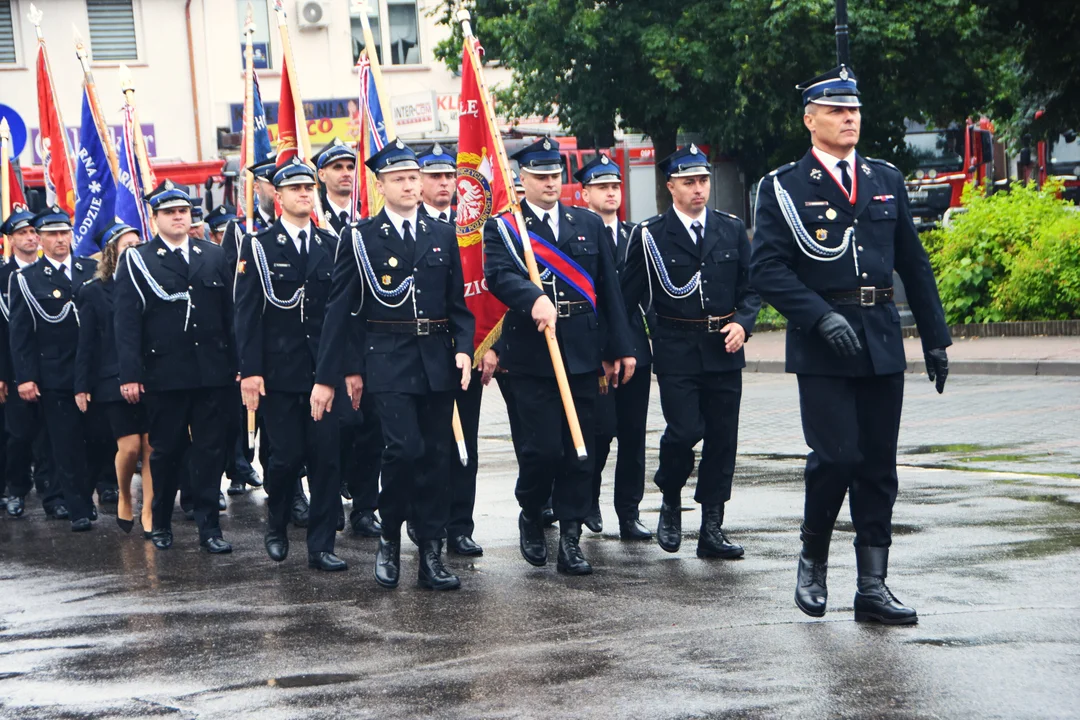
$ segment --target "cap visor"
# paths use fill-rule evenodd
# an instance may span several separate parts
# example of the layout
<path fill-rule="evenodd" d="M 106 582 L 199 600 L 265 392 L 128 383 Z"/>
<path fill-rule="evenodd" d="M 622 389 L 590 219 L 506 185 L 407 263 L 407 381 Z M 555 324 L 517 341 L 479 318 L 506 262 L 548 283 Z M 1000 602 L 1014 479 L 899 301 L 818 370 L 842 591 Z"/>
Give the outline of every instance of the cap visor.
<path fill-rule="evenodd" d="M 712 172 L 710 168 L 702 166 L 697 166 L 699 167 L 688 168 L 671 172 L 667 177 L 672 178 L 691 177 L 694 176 L 708 175 Z"/>
<path fill-rule="evenodd" d="M 857 96 L 841 96 L 824 97 L 811 100 L 807 105 L 811 103 L 824 106 L 845 107 L 861 107 L 861 102 Z"/>
<path fill-rule="evenodd" d="M 153 211 L 157 211 L 177 207 L 186 207 L 190 208 L 192 206 L 190 201 L 179 198 L 175 198 L 164 201 L 157 205 L 152 207 Z"/>
<path fill-rule="evenodd" d="M 520 171 L 529 173 L 535 175 L 547 175 L 562 174 L 562 165 L 541 165 L 539 166 L 530 167 L 524 166 L 520 167 Z"/>
<path fill-rule="evenodd" d="M 439 173 L 456 172 L 456 167 L 446 163 L 439 163 L 435 164 L 430 164 L 425 166 L 420 169 L 421 173 L 432 174 Z"/>
<path fill-rule="evenodd" d="M 49 232 L 72 231 L 73 227 L 69 224 L 56 222 L 50 222 L 52 223 L 47 223 L 37 228 L 37 232 Z"/>

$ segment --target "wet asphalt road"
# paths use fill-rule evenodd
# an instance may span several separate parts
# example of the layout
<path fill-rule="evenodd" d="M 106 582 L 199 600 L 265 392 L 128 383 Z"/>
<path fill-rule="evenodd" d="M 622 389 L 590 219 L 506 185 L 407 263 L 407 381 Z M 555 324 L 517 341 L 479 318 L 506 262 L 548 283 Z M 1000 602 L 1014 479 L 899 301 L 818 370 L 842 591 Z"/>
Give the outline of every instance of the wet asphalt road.
<path fill-rule="evenodd" d="M 125 537 L 107 515 L 90 534 L 73 535 L 64 523 L 46 521 L 34 495 L 22 520 L 0 519 L 0 718 L 511 718 L 515 717 L 670 718 L 724 717 L 1055 718 L 1080 717 L 1080 602 L 1076 594 L 1080 531 L 1080 379 L 955 377 L 939 399 L 922 376 L 909 377 L 890 586 L 921 614 L 918 627 L 884 628 L 853 623 L 854 562 L 849 522 L 834 535 L 828 615 L 815 621 L 796 611 L 792 599 L 801 497 L 801 443 L 793 378 L 747 374 L 745 380 L 740 459 L 726 529 L 748 549 L 744 561 L 699 561 L 691 531 L 678 554 L 618 540 L 609 482 L 604 485 L 605 533 L 582 541 L 596 575 L 572 579 L 528 566 L 517 553 L 512 455 L 500 398 L 493 386 L 486 396 L 476 534 L 486 553 L 480 560 L 449 559 L 464 583 L 461 592 L 438 594 L 415 588 L 416 555 L 403 552 L 403 583 L 397 591 L 380 590 L 370 577 L 375 541 L 339 535 L 338 553 L 351 564 L 347 574 L 322 574 L 306 569 L 302 531 L 292 531 L 293 552 L 284 564 L 271 564 L 262 548 L 263 491 L 234 500 L 222 523 L 237 552 L 214 558 L 198 552 L 193 524 L 177 521 L 177 543 L 170 552 L 157 552 L 135 532 Z M 654 528 L 661 497 L 648 482 L 642 520 Z M 654 392 L 649 443 L 655 449 L 663 423 Z M 687 488 L 683 529 L 694 531 L 700 518 Z"/>

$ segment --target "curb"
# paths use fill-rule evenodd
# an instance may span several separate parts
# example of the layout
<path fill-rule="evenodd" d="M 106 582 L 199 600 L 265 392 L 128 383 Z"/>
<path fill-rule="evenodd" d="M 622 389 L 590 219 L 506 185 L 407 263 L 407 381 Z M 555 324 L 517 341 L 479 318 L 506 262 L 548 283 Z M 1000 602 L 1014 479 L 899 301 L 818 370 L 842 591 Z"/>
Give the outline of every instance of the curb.
<path fill-rule="evenodd" d="M 966 375 L 1080 377 L 1080 362 L 1049 360 L 1007 360 L 987 359 L 985 360 L 950 360 L 950 374 Z M 785 361 L 763 359 L 761 360 L 747 360 L 745 371 L 763 373 L 785 373 Z M 920 358 L 907 358 L 907 374 L 925 374 L 924 359 Z"/>

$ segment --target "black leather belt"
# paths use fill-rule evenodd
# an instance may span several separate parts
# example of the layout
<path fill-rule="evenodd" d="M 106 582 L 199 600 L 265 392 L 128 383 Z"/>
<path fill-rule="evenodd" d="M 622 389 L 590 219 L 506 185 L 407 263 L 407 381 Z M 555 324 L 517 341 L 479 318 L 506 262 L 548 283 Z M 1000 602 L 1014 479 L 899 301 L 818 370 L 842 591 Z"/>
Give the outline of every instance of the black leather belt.
<path fill-rule="evenodd" d="M 564 318 L 593 311 L 592 304 L 587 301 L 559 301 L 555 303 L 557 311 L 557 317 Z"/>
<path fill-rule="evenodd" d="M 718 332 L 733 320 L 734 312 L 722 316 L 714 316 L 698 319 L 674 318 L 660 315 L 656 315 L 659 326 L 674 330 L 713 333 Z"/>
<path fill-rule="evenodd" d="M 414 321 L 367 321 L 366 327 L 369 332 L 400 334 L 419 336 L 425 336 L 435 333 L 442 333 L 449 332 L 449 324 L 447 319 L 438 319 L 434 320 L 424 319 L 418 319 Z"/>
<path fill-rule="evenodd" d="M 866 307 L 893 301 L 894 292 L 893 288 L 862 287 L 854 291 L 830 293 L 825 297 L 837 305 L 855 305 Z"/>

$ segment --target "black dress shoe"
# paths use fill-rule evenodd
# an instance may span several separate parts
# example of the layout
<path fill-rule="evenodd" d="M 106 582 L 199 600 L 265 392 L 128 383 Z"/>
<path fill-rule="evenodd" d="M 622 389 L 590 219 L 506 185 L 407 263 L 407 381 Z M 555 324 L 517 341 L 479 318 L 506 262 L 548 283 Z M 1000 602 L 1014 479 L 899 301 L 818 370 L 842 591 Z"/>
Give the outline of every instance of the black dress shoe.
<path fill-rule="evenodd" d="M 134 519 L 123 519 L 117 516 L 116 521 L 118 526 L 122 531 L 126 533 L 130 533 L 133 528 L 134 524 Z"/>
<path fill-rule="evenodd" d="M 317 552 L 308 554 L 308 562 L 309 568 L 330 572 L 341 571 L 347 570 L 347 563 L 331 552 Z"/>
<path fill-rule="evenodd" d="M 584 519 L 584 524 L 591 532 L 600 533 L 603 531 L 603 524 L 601 512 L 599 507 L 596 505 Z"/>
<path fill-rule="evenodd" d="M 200 546 L 211 554 L 224 554 L 231 553 L 233 548 L 231 544 L 219 537 L 212 537 L 205 540 L 200 541 Z"/>
<path fill-rule="evenodd" d="M 154 536 L 154 534 L 152 531 L 148 531 L 144 530 L 143 532 L 143 536 L 144 540 L 152 540 Z"/>
<path fill-rule="evenodd" d="M 744 556 L 744 548 L 740 545 L 732 542 L 727 538 L 722 529 L 723 515 L 723 505 L 714 505 L 708 506 L 702 505 L 702 519 L 697 550 L 697 557 L 704 558 L 735 559 Z"/>
<path fill-rule="evenodd" d="M 831 533 L 810 533 L 804 526 L 801 530 L 802 548 L 798 562 L 795 602 L 799 610 L 812 617 L 821 617 L 825 614 L 828 594 L 827 581 L 828 557 Z"/>
<path fill-rule="evenodd" d="M 224 493 L 219 491 L 218 506 L 219 512 L 223 512 L 227 510 L 228 506 Z"/>
<path fill-rule="evenodd" d="M 271 560 L 277 562 L 281 562 L 285 560 L 288 554 L 289 548 L 289 540 L 286 532 L 268 532 L 264 539 L 264 545 L 267 553 Z"/>
<path fill-rule="evenodd" d="M 531 565 L 539 567 L 546 565 L 547 561 L 547 550 L 546 541 L 541 520 L 537 517 L 529 517 L 523 509 L 519 515 L 519 545 L 522 556 Z"/>
<path fill-rule="evenodd" d="M 96 505 L 91 504 L 89 515 L 89 519 L 92 521 L 97 521 L 98 517 L 98 513 Z"/>
<path fill-rule="evenodd" d="M 154 530 L 151 534 L 151 540 L 154 546 L 159 550 L 167 550 L 171 548 L 173 543 L 173 535 L 171 530 Z"/>
<path fill-rule="evenodd" d="M 410 520 L 406 520 L 406 533 L 411 542 L 418 547 L 420 546 L 420 543 L 415 532 L 415 530 Z"/>
<path fill-rule="evenodd" d="M 374 578 L 380 586 L 392 589 L 398 587 L 400 570 L 400 539 L 390 540 L 380 536 L 374 571 Z"/>
<path fill-rule="evenodd" d="M 307 497 L 302 490 L 298 490 L 294 497 L 291 512 L 291 519 L 294 526 L 307 529 L 310 515 L 310 505 Z"/>
<path fill-rule="evenodd" d="M 338 513 L 338 517 L 336 527 L 336 532 L 342 532 L 345 527 L 345 520 L 344 509 L 339 504 Z"/>
<path fill-rule="evenodd" d="M 7 499 L 6 510 L 7 514 L 12 517 L 21 517 L 25 511 L 25 502 L 23 498 L 16 496 L 12 496 Z"/>
<path fill-rule="evenodd" d="M 340 485 L 340 494 L 343 499 L 348 500 L 353 500 L 352 496 L 345 481 L 342 481 Z"/>
<path fill-rule="evenodd" d="M 226 493 L 230 496 L 237 496 L 245 494 L 247 491 L 247 485 L 242 479 L 232 479 Z"/>
<path fill-rule="evenodd" d="M 558 572 L 571 575 L 587 575 L 593 573 L 593 568 L 584 557 L 579 544 L 581 529 L 581 524 L 573 521 L 561 521 L 557 567 Z"/>
<path fill-rule="evenodd" d="M 63 520 L 67 520 L 71 516 L 65 505 L 61 503 L 56 505 L 49 509 L 46 509 L 46 515 L 48 519 Z"/>
<path fill-rule="evenodd" d="M 423 588 L 435 590 L 454 590 L 460 588 L 461 584 L 459 578 L 448 571 L 443 564 L 441 558 L 441 539 L 422 541 L 420 548 L 420 561 L 418 571 L 418 585 Z"/>
<path fill-rule="evenodd" d="M 624 540 L 647 540 L 652 539 L 653 533 L 644 526 L 636 516 L 635 518 L 620 519 L 619 527 L 620 531 L 620 538 Z"/>
<path fill-rule="evenodd" d="M 263 483 L 257 471 L 253 469 L 244 478 L 244 482 L 248 485 L 255 488 L 262 487 Z"/>
<path fill-rule="evenodd" d="M 365 510 L 358 513 L 354 513 L 350 519 L 352 527 L 352 533 L 356 536 L 373 538 L 382 536 L 382 526 L 375 514 L 374 510 Z"/>
<path fill-rule="evenodd" d="M 856 622 L 879 622 L 883 624 L 896 625 L 916 624 L 918 620 L 916 610 L 906 606 L 894 596 L 884 582 L 887 572 L 889 548 L 883 547 L 856 547 L 856 554 L 858 571 L 857 590 L 854 601 L 854 614 Z"/>
<path fill-rule="evenodd" d="M 103 504 L 108 504 L 117 503 L 119 498 L 119 492 L 117 488 L 108 488 L 102 491 L 99 491 L 98 495 L 99 501 Z"/>
<path fill-rule="evenodd" d="M 462 534 L 449 539 L 447 544 L 448 550 L 458 555 L 475 557 L 483 555 L 483 549 L 470 536 Z"/>
<path fill-rule="evenodd" d="M 658 526 L 656 536 L 659 544 L 662 549 L 670 553 L 674 553 L 678 551 L 681 545 L 681 502 L 670 503 L 663 501 L 660 509 Z"/>
<path fill-rule="evenodd" d="M 545 507 L 541 509 L 540 520 L 542 527 L 550 527 L 554 526 L 557 520 L 552 507 Z"/>
<path fill-rule="evenodd" d="M 91 522 L 88 518 L 81 518 L 71 522 L 71 530 L 74 532 L 83 532 L 91 530 L 93 526 Z"/>
<path fill-rule="evenodd" d="M 195 516 L 194 509 L 186 509 L 182 508 L 184 515 L 186 521 L 195 521 Z"/>

